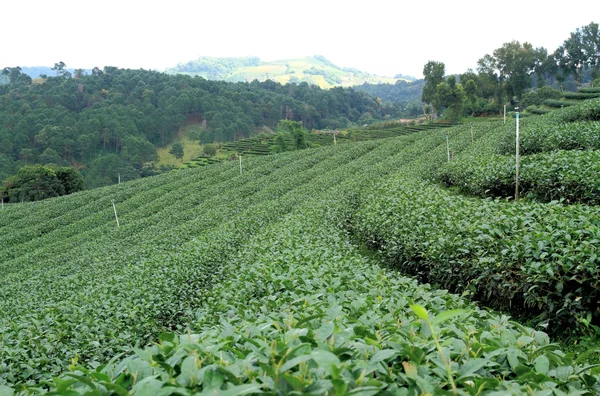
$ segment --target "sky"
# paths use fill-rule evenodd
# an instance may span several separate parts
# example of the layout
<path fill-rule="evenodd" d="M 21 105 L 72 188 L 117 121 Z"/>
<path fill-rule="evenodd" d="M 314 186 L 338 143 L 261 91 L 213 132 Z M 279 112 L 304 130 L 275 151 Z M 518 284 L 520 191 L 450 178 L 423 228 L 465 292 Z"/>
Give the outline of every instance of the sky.
<path fill-rule="evenodd" d="M 535 47 L 543 46 L 551 53 L 577 28 L 593 22 L 600 23 L 600 0 L 582 0 L 570 2 L 514 1 L 453 1 L 305 0 L 294 1 L 238 0 L 178 0 L 160 1 L 108 0 L 87 2 L 67 0 L 56 2 L 30 0 L 3 2 L 0 6 L 0 68 L 19 66 L 51 66 L 62 60 L 70 68 L 88 68 L 110 66 L 161 70 L 202 56 L 225 57 L 256 56 L 265 61 L 323 55 L 338 66 L 356 68 L 370 73 L 388 76 L 402 74 L 421 78 L 423 67 L 429 60 L 445 62 L 447 74 L 461 73 L 476 68 L 477 60 L 505 43 L 514 40 L 531 43 Z"/>

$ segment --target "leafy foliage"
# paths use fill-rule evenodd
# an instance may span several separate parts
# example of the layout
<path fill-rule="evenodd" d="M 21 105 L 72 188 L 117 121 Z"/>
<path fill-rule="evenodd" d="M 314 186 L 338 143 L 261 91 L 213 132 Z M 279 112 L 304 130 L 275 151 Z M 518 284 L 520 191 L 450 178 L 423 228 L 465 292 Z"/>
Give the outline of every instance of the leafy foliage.
<path fill-rule="evenodd" d="M 0 191 L 0 196 L 6 202 L 31 202 L 73 193 L 84 189 L 84 181 L 82 176 L 76 168 L 68 167 L 60 167 L 53 165 L 35 165 L 21 168 L 16 175 L 10 177 L 3 181 L 3 185 Z"/>
<path fill-rule="evenodd" d="M 589 316 L 597 321 L 595 306 L 597 295 L 599 228 L 597 209 L 577 206 L 565 208 L 559 204 L 545 205 L 532 203 L 516 205 L 502 202 L 471 200 L 449 194 L 442 189 L 401 177 L 383 183 L 363 198 L 364 206 L 352 219 L 351 229 L 380 251 L 396 266 L 405 272 L 455 292 L 471 292 L 475 299 L 493 307 L 529 317 L 537 316 L 536 323 L 550 323 L 549 330 L 558 331 L 565 326 L 577 326 L 577 320 Z"/>
<path fill-rule="evenodd" d="M 600 181 L 597 176 L 600 172 L 600 151 L 557 151 L 526 156 L 522 158 L 520 169 L 519 186 L 522 195 L 544 202 L 559 200 L 568 203 L 600 204 Z M 484 197 L 513 197 L 515 190 L 515 156 L 468 156 L 449 164 L 440 173 L 441 180 L 448 186 L 457 186 L 468 194 Z"/>
<path fill-rule="evenodd" d="M 353 90 L 340 88 L 325 90 L 306 84 L 281 84 L 271 81 L 233 84 L 180 75 L 173 76 L 152 71 L 128 70 L 107 67 L 103 70 L 97 69 L 90 75 L 81 75 L 77 78 L 68 78 L 63 75 L 47 78 L 43 84 L 35 85 L 15 82 L 4 86 L 0 93 L 0 179 L 4 179 L 18 171 L 23 166 L 46 162 L 50 156 L 52 161 L 64 164 L 76 164 L 81 168 L 88 187 L 108 185 L 113 177 L 100 168 L 100 157 L 119 156 L 119 162 L 112 158 L 105 160 L 132 174 L 128 180 L 147 174 L 144 170 L 157 159 L 156 147 L 163 147 L 173 142 L 180 127 L 190 119 L 207 125 L 200 134 L 201 143 L 228 142 L 248 137 L 264 126 L 274 128 L 282 118 L 303 123 L 304 128 L 346 127 L 359 121 L 364 113 L 376 119 L 384 118 L 386 110 L 373 98 Z"/>
<path fill-rule="evenodd" d="M 180 142 L 177 142 L 173 143 L 171 148 L 169 152 L 177 158 L 182 158 L 184 154 L 184 151 L 183 146 Z"/>
<path fill-rule="evenodd" d="M 395 270 L 379 266 L 375 257 L 362 251 L 353 238 L 376 244 L 390 261 L 403 256 L 402 271 L 418 268 L 421 275 L 457 289 L 470 280 L 476 297 L 490 295 L 485 301 L 522 313 L 522 300 L 531 308 L 526 312 L 551 314 L 552 324 L 577 322 L 597 300 L 591 279 L 597 276 L 593 256 L 598 217 L 592 209 L 566 209 L 559 205 L 517 206 L 456 197 L 416 177 L 430 174 L 446 161 L 444 133 L 434 129 L 404 136 L 245 159 L 242 175 L 236 162 L 185 170 L 41 202 L 7 206 L 0 217 L 0 229 L 4 234 L 0 260 L 3 282 L 0 288 L 0 384 L 31 393 L 51 391 L 61 394 L 140 394 L 245 393 L 454 394 L 547 392 L 598 392 L 598 369 L 580 365 L 549 341 L 545 333 L 510 322 L 508 316 L 478 309 L 460 297 L 399 275 Z M 454 150 L 464 151 L 472 140 L 489 134 L 483 125 L 472 133 L 465 125 L 448 130 Z M 120 228 L 116 229 L 112 199 L 119 214 Z"/>
<path fill-rule="evenodd" d="M 545 202 L 560 200 L 566 203 L 574 203 L 599 204 L 600 185 L 597 176 L 600 145 L 600 122 L 587 120 L 572 122 L 564 122 L 573 119 L 574 115 L 581 114 L 592 119 L 600 102 L 592 101 L 540 117 L 523 120 L 520 136 L 520 152 L 525 155 L 520 160 L 520 188 L 522 195 Z M 503 155 L 514 151 L 514 125 L 503 131 L 496 132 L 494 137 L 479 142 L 473 149 L 444 166 L 439 173 L 440 180 L 447 186 L 456 186 L 468 194 L 484 197 L 514 197 L 516 171 L 514 155 Z M 492 153 L 480 151 L 483 145 L 498 147 L 496 151 Z"/>

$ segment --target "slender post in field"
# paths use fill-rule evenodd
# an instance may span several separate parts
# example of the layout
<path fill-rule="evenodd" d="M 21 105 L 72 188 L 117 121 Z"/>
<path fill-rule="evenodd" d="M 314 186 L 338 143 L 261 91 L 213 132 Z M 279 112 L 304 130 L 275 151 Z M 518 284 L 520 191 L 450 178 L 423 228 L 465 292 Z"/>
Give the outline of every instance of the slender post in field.
<path fill-rule="evenodd" d="M 449 140 L 448 133 L 446 133 L 446 140 L 447 152 L 448 162 L 450 162 L 450 155 L 449 144 Z"/>
<path fill-rule="evenodd" d="M 113 207 L 116 220 L 117 227 L 120 228 L 119 222 L 116 209 L 115 202 L 113 199 L 112 202 Z"/>
<path fill-rule="evenodd" d="M 519 108 L 517 107 L 515 108 L 516 112 L 516 173 L 515 196 L 515 201 L 519 201 L 519 162 L 520 158 L 519 157 L 520 153 L 519 136 Z"/>

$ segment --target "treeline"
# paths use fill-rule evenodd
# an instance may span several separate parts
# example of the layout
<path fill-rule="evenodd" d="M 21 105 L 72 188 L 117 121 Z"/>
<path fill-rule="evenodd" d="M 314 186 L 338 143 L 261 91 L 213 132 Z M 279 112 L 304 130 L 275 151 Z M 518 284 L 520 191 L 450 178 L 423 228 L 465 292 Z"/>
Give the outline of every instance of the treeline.
<path fill-rule="evenodd" d="M 399 80 L 394 84 L 372 84 L 366 83 L 354 87 L 357 91 L 366 93 L 371 96 L 380 98 L 384 106 L 386 105 L 395 104 L 400 106 L 398 110 L 400 116 L 407 117 L 414 117 L 423 114 L 423 104 L 421 100 L 421 95 L 424 84 L 424 80 L 409 81 Z"/>
<path fill-rule="evenodd" d="M 281 119 L 301 122 L 305 129 L 338 128 L 352 125 L 366 118 L 382 119 L 387 112 L 374 98 L 351 89 L 337 88 L 326 90 L 305 83 L 282 85 L 272 81 L 244 83 L 228 83 L 181 75 L 169 75 L 155 71 L 120 69 L 114 67 L 94 68 L 89 75 L 85 70 L 77 69 L 72 74 L 66 70 L 64 63 L 58 62 L 53 69 L 53 76 L 46 77 L 43 83 L 36 84 L 17 67 L 3 69 L 2 74 L 7 84 L 0 85 L 0 180 L 4 180 L 25 165 L 52 163 L 61 166 L 74 165 L 83 173 L 87 188 L 116 183 L 119 174 L 126 180 L 158 173 L 156 148 L 171 143 L 180 126 L 192 119 L 205 125 L 199 137 L 204 142 L 226 142 L 248 137 L 263 126 L 275 127 Z"/>
<path fill-rule="evenodd" d="M 261 63 L 260 58 L 256 57 L 224 58 L 217 58 L 202 56 L 189 62 L 181 63 L 174 67 L 167 70 L 168 73 L 196 73 L 213 80 L 224 80 L 227 76 L 238 68 L 252 66 L 257 66 Z"/>
<path fill-rule="evenodd" d="M 445 113 L 446 118 L 457 119 L 466 114 L 477 115 L 499 113 L 505 104 L 517 105 L 521 100 L 532 104 L 541 102 L 543 99 L 554 98 L 564 89 L 574 89 L 585 84 L 600 85 L 600 33 L 598 23 L 592 23 L 576 30 L 552 53 L 543 47 L 536 47 L 526 42 L 512 41 L 504 44 L 489 54 L 484 55 L 478 62 L 476 72 L 470 69 L 459 75 L 445 76 L 445 63 L 432 61 L 426 64 L 423 71 L 425 83 L 422 95 L 422 101 L 428 104 L 425 112 L 441 115 Z M 543 87 L 548 87 L 558 90 L 544 89 L 538 98 L 536 91 Z"/>

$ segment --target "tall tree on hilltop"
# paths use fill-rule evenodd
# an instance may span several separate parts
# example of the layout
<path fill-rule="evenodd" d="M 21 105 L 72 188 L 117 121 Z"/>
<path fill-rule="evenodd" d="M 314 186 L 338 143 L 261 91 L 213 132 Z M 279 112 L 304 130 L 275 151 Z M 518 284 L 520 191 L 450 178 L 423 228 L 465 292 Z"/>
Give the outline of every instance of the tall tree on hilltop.
<path fill-rule="evenodd" d="M 531 44 L 526 42 L 521 45 L 518 41 L 512 41 L 495 50 L 493 54 L 496 62 L 496 66 L 500 73 L 500 80 L 503 81 L 506 93 L 509 98 L 515 97 L 519 99 L 527 88 L 531 88 L 531 76 L 535 70 L 536 63 L 537 63 L 535 50 Z"/>
<path fill-rule="evenodd" d="M 461 84 L 457 84 L 455 75 L 451 75 L 437 86 L 436 93 L 434 99 L 434 103 L 438 110 L 446 109 L 445 116 L 454 122 L 458 122 L 462 115 L 465 98 L 465 92 Z"/>
<path fill-rule="evenodd" d="M 575 76 L 580 86 L 583 72 L 587 67 L 591 68 L 592 78 L 593 79 L 599 76 L 600 58 L 600 32 L 598 24 L 593 22 L 581 28 L 577 28 L 574 32 L 571 32 L 570 36 L 555 52 L 555 59 L 558 66 L 562 69 L 564 74 L 571 74 Z"/>
<path fill-rule="evenodd" d="M 571 74 L 575 76 L 578 84 L 581 84 L 581 76 L 586 59 L 582 43 L 583 37 L 581 30 L 577 27 L 576 31 L 571 33 L 569 38 L 564 41 L 562 45 L 558 47 L 554 54 L 557 65 L 561 68 L 562 72 L 567 75 Z"/>
<path fill-rule="evenodd" d="M 5 84 L 8 84 L 9 80 L 10 72 L 10 68 L 6 67 L 4 67 L 1 73 L 4 76 Z"/>
<path fill-rule="evenodd" d="M 59 62 L 54 64 L 54 65 L 55 66 L 50 69 L 56 72 L 56 76 L 63 75 L 65 72 L 64 68 L 66 67 L 66 64 L 62 61 Z"/>
<path fill-rule="evenodd" d="M 599 67 L 600 69 L 600 33 L 599 24 L 593 22 L 585 26 L 582 29 L 583 46 L 587 57 L 587 62 L 592 69 L 592 80 L 600 77 Z"/>
<path fill-rule="evenodd" d="M 438 84 L 442 83 L 444 81 L 445 69 L 445 65 L 443 62 L 429 61 L 424 67 L 423 72 L 425 83 L 422 93 L 422 102 L 432 104 L 433 108 L 431 113 L 435 113 L 436 109 L 433 103 L 435 99 Z"/>

